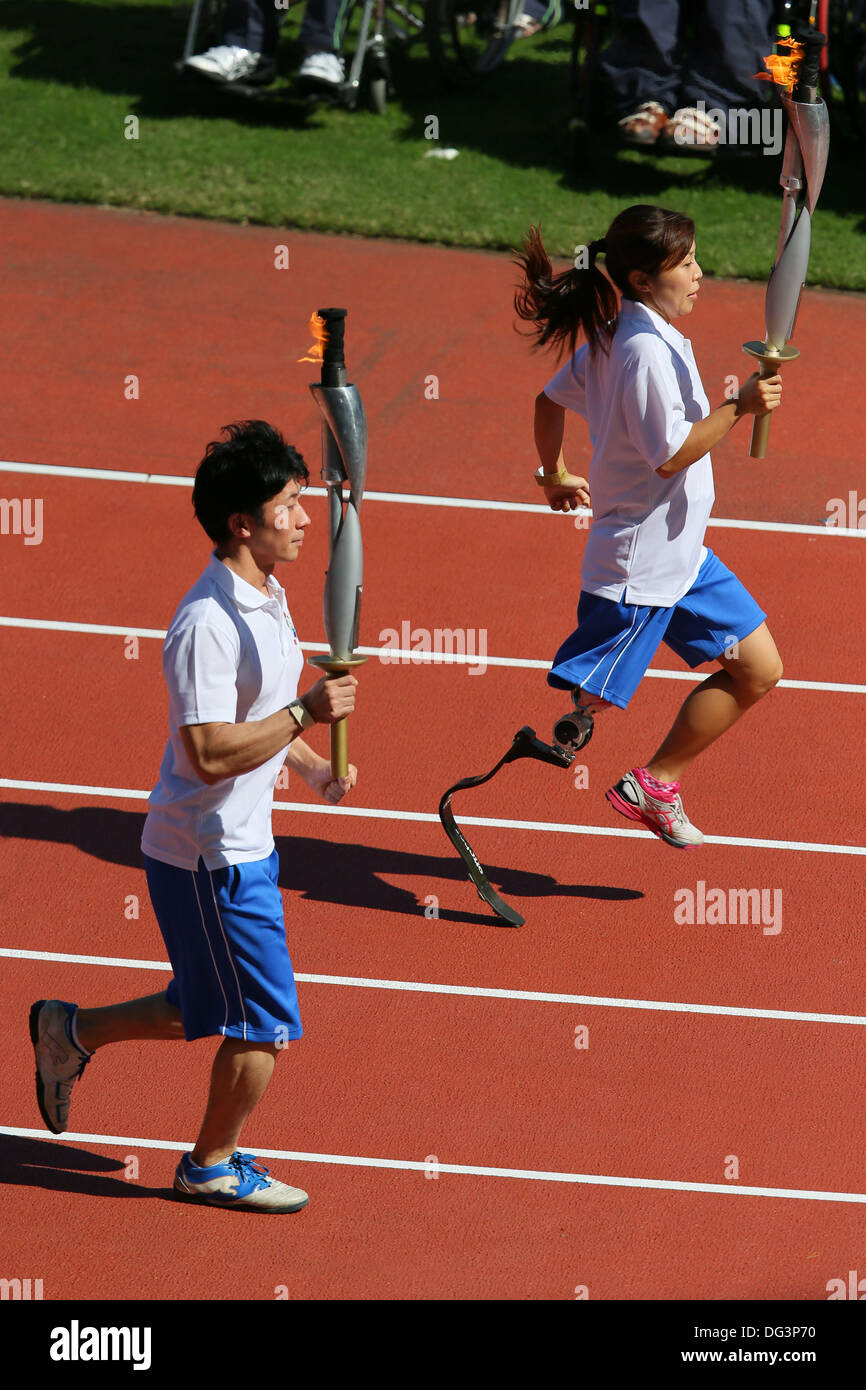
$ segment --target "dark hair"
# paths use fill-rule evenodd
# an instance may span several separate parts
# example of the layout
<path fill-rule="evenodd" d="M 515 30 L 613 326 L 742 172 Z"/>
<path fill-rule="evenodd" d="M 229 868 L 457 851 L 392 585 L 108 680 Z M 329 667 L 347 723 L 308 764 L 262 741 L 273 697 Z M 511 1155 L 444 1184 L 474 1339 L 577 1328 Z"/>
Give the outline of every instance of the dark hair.
<path fill-rule="evenodd" d="M 192 500 L 196 517 L 210 538 L 219 544 L 230 540 L 228 517 L 243 512 L 261 523 L 263 503 L 281 492 L 292 477 L 308 482 L 309 474 L 303 457 L 287 442 L 276 428 L 260 419 L 229 424 L 220 431 L 226 438 L 208 443 L 205 454 L 196 471 Z"/>
<path fill-rule="evenodd" d="M 626 299 L 637 295 L 627 278 L 633 270 L 654 276 L 677 265 L 686 258 L 695 236 L 694 221 L 683 214 L 648 205 L 635 205 L 624 210 L 612 221 L 605 237 L 588 245 L 583 262 L 555 276 L 541 238 L 541 228 L 533 226 L 515 263 L 524 271 L 524 281 L 515 294 L 515 310 L 521 319 L 533 322 L 534 348 L 554 344 L 561 352 L 566 343 L 573 354 L 581 328 L 592 351 L 608 351 L 615 328 L 617 306 L 614 284 Z M 594 263 L 599 252 L 605 255 L 606 276 Z"/>

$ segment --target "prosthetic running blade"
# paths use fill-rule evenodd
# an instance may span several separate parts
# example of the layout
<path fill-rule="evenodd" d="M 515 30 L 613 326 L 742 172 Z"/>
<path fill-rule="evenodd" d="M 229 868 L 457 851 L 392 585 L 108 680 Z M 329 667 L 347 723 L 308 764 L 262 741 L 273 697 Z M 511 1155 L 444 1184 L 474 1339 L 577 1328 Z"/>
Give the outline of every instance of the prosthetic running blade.
<path fill-rule="evenodd" d="M 515 735 L 510 748 L 489 772 L 481 776 L 464 778 L 448 789 L 441 798 L 438 811 L 444 830 L 466 864 L 469 877 L 474 884 L 480 898 L 490 906 L 498 916 L 512 926 L 518 927 L 524 925 L 525 919 L 501 898 L 490 883 L 483 867 L 456 822 L 451 807 L 451 799 L 456 792 L 485 784 L 507 763 L 523 758 L 531 758 L 560 767 L 568 767 L 576 754 L 557 745 L 544 743 L 530 726 L 524 726 Z"/>

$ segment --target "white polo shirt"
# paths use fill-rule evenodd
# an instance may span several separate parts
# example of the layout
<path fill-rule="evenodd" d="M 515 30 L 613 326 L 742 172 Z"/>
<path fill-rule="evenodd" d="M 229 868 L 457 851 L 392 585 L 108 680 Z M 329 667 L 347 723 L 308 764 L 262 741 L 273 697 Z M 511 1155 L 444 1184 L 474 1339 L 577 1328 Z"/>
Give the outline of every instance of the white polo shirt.
<path fill-rule="evenodd" d="M 694 424 L 709 413 L 709 404 L 700 379 L 690 342 L 653 310 L 640 302 L 623 299 L 609 355 L 599 350 L 593 358 L 584 344 L 543 389 L 548 398 L 586 418 L 593 450 L 589 479 L 593 519 L 585 547 L 581 586 L 586 592 L 629 604 L 670 607 L 689 590 L 707 553 L 702 541 L 715 497 L 710 453 L 670 478 L 656 471 L 679 451 Z"/>
<path fill-rule="evenodd" d="M 144 854 L 177 867 L 195 870 L 200 856 L 209 869 L 267 858 L 274 849 L 271 821 L 273 791 L 288 745 L 256 769 L 208 786 L 200 780 L 187 756 L 179 730 L 184 726 L 213 722 L 241 723 L 267 718 L 294 700 L 304 659 L 281 586 L 272 574 L 268 579 L 270 599 L 238 576 L 213 554 L 203 574 L 181 601 L 169 627 L 163 650 L 163 670 L 170 697 L 170 735 L 161 766 L 158 784 L 150 796 L 141 844 Z"/>

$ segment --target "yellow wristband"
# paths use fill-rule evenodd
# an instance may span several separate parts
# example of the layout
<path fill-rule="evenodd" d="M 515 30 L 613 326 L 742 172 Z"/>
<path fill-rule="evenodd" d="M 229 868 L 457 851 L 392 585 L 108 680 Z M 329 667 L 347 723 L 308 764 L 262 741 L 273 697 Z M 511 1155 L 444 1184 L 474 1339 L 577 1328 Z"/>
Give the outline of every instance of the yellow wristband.
<path fill-rule="evenodd" d="M 534 474 L 536 482 L 543 487 L 556 486 L 564 483 L 568 476 L 568 471 L 564 466 L 555 473 L 551 474 L 543 474 L 540 468 Z"/>

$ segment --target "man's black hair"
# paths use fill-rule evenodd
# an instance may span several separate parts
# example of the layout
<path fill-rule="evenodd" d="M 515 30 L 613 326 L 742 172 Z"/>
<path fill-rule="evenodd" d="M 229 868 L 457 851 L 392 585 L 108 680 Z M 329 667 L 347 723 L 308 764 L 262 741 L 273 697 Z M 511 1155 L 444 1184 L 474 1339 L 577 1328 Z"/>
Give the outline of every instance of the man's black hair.
<path fill-rule="evenodd" d="M 310 476 L 303 457 L 287 442 L 276 428 L 261 419 L 233 423 L 222 428 L 223 439 L 208 443 L 205 454 L 196 472 L 193 493 L 193 504 L 196 517 L 210 538 L 218 544 L 226 543 L 231 537 L 227 519 L 233 514 L 243 513 L 261 522 L 263 504 L 282 491 L 291 478 L 307 483 Z"/>

